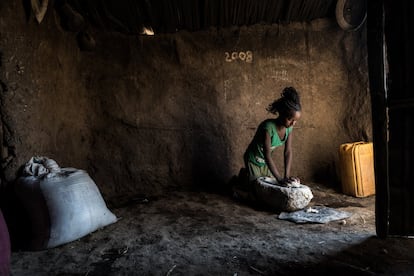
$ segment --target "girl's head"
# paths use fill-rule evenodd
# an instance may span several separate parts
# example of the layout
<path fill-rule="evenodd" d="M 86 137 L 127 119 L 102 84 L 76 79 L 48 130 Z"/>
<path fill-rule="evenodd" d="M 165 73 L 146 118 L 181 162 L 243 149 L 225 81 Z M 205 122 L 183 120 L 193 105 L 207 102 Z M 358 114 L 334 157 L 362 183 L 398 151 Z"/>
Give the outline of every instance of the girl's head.
<path fill-rule="evenodd" d="M 276 100 L 268 106 L 267 110 L 273 114 L 279 114 L 279 119 L 283 124 L 284 126 L 288 127 L 293 126 L 300 117 L 301 113 L 301 108 L 300 99 L 298 94 L 295 88 L 291 87 L 287 87 L 283 89 L 283 90 L 280 98 Z"/>

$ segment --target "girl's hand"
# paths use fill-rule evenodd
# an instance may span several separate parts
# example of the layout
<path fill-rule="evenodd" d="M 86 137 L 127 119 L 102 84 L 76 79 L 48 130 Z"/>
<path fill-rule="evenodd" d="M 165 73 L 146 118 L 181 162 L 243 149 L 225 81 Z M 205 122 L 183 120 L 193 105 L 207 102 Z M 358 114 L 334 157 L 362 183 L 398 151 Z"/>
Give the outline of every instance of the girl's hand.
<path fill-rule="evenodd" d="M 288 187 L 292 185 L 299 184 L 300 184 L 300 179 L 297 177 L 286 177 L 284 178 L 277 178 L 277 181 L 278 185 L 285 187 Z"/>
<path fill-rule="evenodd" d="M 289 177 L 287 178 L 288 182 L 295 182 L 300 183 L 300 179 L 297 177 Z"/>
<path fill-rule="evenodd" d="M 296 177 L 289 177 L 285 178 L 281 181 L 279 183 L 280 186 L 287 187 L 295 187 L 300 185 L 300 179 Z"/>

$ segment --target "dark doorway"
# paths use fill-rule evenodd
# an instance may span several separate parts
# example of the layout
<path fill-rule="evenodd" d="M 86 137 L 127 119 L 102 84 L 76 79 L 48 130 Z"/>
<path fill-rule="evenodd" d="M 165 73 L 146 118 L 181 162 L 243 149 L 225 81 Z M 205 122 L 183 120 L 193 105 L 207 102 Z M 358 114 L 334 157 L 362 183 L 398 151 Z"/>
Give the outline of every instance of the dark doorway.
<path fill-rule="evenodd" d="M 389 235 L 408 236 L 414 235 L 414 206 L 412 199 L 414 188 L 410 181 L 413 177 L 413 170 L 412 170 L 414 147 L 411 141 L 414 135 L 412 130 L 414 111 L 414 104 L 413 85 L 410 79 L 413 73 L 414 60 L 412 52 L 414 47 L 412 36 L 413 28 L 409 21 L 414 11 L 414 6 L 411 2 L 405 1 L 398 3 L 387 1 L 369 3 L 368 10 L 368 40 L 370 87 L 372 98 L 373 125 L 377 191 L 376 214 L 377 233 L 381 238 Z"/>

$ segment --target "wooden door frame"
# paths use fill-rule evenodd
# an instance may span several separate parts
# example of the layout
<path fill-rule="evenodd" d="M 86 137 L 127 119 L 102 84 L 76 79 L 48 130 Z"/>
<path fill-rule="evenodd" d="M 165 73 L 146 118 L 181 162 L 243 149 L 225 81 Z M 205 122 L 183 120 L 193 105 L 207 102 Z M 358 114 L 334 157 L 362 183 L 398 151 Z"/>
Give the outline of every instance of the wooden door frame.
<path fill-rule="evenodd" d="M 387 90 L 386 81 L 386 58 L 384 32 L 384 4 L 383 0 L 377 1 L 367 1 L 367 31 L 368 61 L 369 81 L 372 109 L 373 138 L 374 150 L 374 160 L 376 191 L 375 211 L 376 219 L 376 227 L 377 237 L 384 238 L 388 237 L 389 223 L 389 183 L 388 124 Z"/>

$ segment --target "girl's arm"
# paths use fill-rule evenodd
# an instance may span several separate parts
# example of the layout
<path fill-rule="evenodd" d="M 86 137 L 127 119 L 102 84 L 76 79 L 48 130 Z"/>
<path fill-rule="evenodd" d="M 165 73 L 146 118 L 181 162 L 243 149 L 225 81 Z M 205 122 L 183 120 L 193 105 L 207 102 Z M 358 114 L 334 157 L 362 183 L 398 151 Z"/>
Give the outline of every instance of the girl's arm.
<path fill-rule="evenodd" d="M 269 169 L 278 182 L 280 182 L 284 179 L 283 178 L 280 174 L 272 158 L 271 153 L 271 139 L 269 134 L 267 131 L 263 131 L 265 132 L 264 151 L 264 155 L 266 163 Z M 289 135 L 288 140 L 290 136 L 291 135 Z"/>
<path fill-rule="evenodd" d="M 292 133 L 290 133 L 285 143 L 284 154 L 284 169 L 285 167 L 284 175 L 285 179 L 288 179 L 290 176 L 290 172 L 292 160 Z"/>

